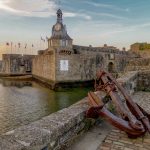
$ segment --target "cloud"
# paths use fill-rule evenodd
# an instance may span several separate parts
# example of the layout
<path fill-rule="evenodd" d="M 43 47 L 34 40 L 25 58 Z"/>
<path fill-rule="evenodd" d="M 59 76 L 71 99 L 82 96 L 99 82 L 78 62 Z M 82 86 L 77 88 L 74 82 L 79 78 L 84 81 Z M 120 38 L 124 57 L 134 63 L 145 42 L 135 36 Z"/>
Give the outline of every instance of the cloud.
<path fill-rule="evenodd" d="M 111 18 L 120 19 L 127 19 L 127 18 L 120 16 L 108 13 L 93 13 L 98 16 L 102 16 Z"/>
<path fill-rule="evenodd" d="M 58 8 L 58 4 L 57 6 L 56 0 L 23 0 L 0 0 L 0 10 L 2 10 L 18 16 L 33 17 L 51 17 L 56 15 L 56 11 Z M 80 15 L 80 14 L 72 12 L 64 12 L 64 16 L 67 17 L 81 17 L 88 20 L 92 18 L 91 17 L 85 14 Z"/>
<path fill-rule="evenodd" d="M 83 18 L 87 20 L 91 20 L 93 18 L 91 16 L 83 13 L 82 14 L 78 13 L 68 12 L 64 12 L 64 16 L 67 17 L 79 17 Z"/>
<path fill-rule="evenodd" d="M 130 32 L 130 34 L 133 32 L 138 30 L 142 28 L 149 27 L 150 27 L 150 22 L 145 23 L 136 25 L 128 26 L 120 26 L 119 28 L 115 27 L 117 28 L 112 30 L 102 33 L 104 34 L 101 34 L 102 37 L 108 37 L 106 38 L 113 36 L 117 34 L 123 33 Z"/>
<path fill-rule="evenodd" d="M 114 10 L 118 11 L 122 11 L 129 12 L 129 8 L 124 9 L 116 6 L 107 4 L 97 3 L 89 1 L 84 1 L 84 3 L 97 7 L 105 8 Z"/>
<path fill-rule="evenodd" d="M 57 6 L 54 1 L 44 0 L 9 0 L 3 1 L 5 0 L 0 0 L 0 9 L 19 16 L 38 17 L 44 17 L 53 16 L 55 11 L 57 7 Z"/>

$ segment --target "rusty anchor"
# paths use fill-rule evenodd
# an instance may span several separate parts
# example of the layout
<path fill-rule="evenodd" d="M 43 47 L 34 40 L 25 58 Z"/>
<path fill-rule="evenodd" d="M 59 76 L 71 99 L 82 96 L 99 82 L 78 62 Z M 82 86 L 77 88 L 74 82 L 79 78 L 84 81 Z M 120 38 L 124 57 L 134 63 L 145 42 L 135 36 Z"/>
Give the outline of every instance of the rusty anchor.
<path fill-rule="evenodd" d="M 121 130 L 126 132 L 130 138 L 136 138 L 143 135 L 148 131 L 150 134 L 150 115 L 137 104 L 133 101 L 131 97 L 121 85 L 108 73 L 104 71 L 99 71 L 97 74 L 97 78 L 95 82 L 95 90 L 98 91 L 104 91 L 110 98 L 115 107 L 118 114 L 117 116 L 110 112 L 107 108 L 105 104 L 102 99 L 101 100 L 95 92 L 90 92 L 88 93 L 88 97 L 90 105 L 91 106 L 87 112 L 87 117 L 92 118 L 97 118 L 100 116 L 104 118 L 111 124 Z M 123 103 L 122 99 L 123 97 L 124 101 Z"/>

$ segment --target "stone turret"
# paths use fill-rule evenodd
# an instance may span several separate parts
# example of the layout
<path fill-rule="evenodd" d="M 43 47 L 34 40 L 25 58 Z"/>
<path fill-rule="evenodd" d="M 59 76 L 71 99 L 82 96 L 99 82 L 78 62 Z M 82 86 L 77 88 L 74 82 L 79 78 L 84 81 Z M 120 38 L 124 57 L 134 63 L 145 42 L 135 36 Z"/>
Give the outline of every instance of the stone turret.
<path fill-rule="evenodd" d="M 57 21 L 58 23 L 62 23 L 62 18 L 63 14 L 61 10 L 59 9 L 57 12 Z"/>
<path fill-rule="evenodd" d="M 61 10 L 59 9 L 56 14 L 57 14 L 57 20 L 56 24 L 52 27 L 52 33 L 51 37 L 48 41 L 48 45 L 49 49 L 53 48 L 57 48 L 58 50 L 59 51 L 63 49 L 64 50 L 71 50 L 72 48 L 72 41 L 73 41 L 70 37 L 67 32 L 66 27 L 63 23 L 63 14 Z"/>

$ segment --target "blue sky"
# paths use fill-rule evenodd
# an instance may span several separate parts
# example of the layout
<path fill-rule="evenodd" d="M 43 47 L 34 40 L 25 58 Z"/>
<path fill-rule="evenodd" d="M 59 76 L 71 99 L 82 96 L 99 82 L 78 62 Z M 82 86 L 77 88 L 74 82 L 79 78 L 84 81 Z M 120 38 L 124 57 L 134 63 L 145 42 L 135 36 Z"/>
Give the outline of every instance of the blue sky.
<path fill-rule="evenodd" d="M 61 3 L 57 0 L 0 0 L 0 43 L 1 49 L 4 49 L 3 43 L 10 42 L 16 43 L 20 42 L 22 45 L 26 43 L 29 45 L 34 44 L 34 49 L 39 49 L 47 46 L 40 42 L 40 37 L 46 38 L 46 36 L 50 37 L 52 25 L 56 23 L 56 10 L 60 7 L 64 14 L 64 22 L 67 26 L 68 33 L 74 40 L 74 44 L 85 45 L 101 46 L 105 44 L 112 45 L 120 48 L 125 47 L 129 48 L 129 45 L 135 42 L 150 42 L 150 4 L 150 0 L 85 0 L 61 0 Z"/>

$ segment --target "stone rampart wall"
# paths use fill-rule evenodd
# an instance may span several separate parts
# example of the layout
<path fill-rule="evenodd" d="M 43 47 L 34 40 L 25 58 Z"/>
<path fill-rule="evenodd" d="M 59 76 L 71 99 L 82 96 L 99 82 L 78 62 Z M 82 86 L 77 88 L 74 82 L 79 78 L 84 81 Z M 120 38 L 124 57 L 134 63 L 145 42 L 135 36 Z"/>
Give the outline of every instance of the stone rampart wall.
<path fill-rule="evenodd" d="M 54 53 L 52 54 L 48 54 L 40 55 L 36 56 L 33 60 L 33 65 L 32 74 L 38 77 L 44 78 L 51 81 L 55 81 L 55 55 Z"/>
<path fill-rule="evenodd" d="M 56 79 L 58 82 L 65 81 L 84 81 L 93 80 L 95 77 L 96 72 L 96 68 L 99 66 L 103 66 L 104 62 L 104 57 L 103 55 L 99 55 L 99 57 L 100 61 L 98 62 L 94 61 L 96 60 L 96 55 L 87 54 L 85 55 L 81 54 L 63 55 L 59 55 L 58 53 L 57 57 L 56 66 Z M 67 60 L 68 62 L 68 71 L 62 71 L 60 67 L 60 61 L 63 60 Z"/>
<path fill-rule="evenodd" d="M 105 52 L 98 52 L 86 51 L 79 54 L 64 55 L 56 54 L 56 80 L 57 82 L 66 81 L 86 81 L 95 79 L 95 77 L 97 70 L 98 69 L 102 68 L 104 70 L 108 71 L 109 69 L 109 63 L 112 63 L 112 71 L 117 73 L 118 72 L 122 72 L 124 69 L 126 65 L 128 60 L 127 56 L 117 54 L 113 53 L 111 57 L 110 54 Z M 63 60 L 67 60 L 68 62 L 68 71 L 62 71 L 60 68 L 60 61 Z"/>
<path fill-rule="evenodd" d="M 149 70 L 147 71 L 140 71 L 138 75 L 138 81 L 137 84 L 138 82 L 137 86 L 137 90 L 144 91 L 150 91 L 150 71 Z"/>
<path fill-rule="evenodd" d="M 0 73 L 5 74 L 28 74 L 30 73 L 31 75 L 32 69 L 32 59 L 36 56 L 32 55 L 28 55 L 14 54 L 3 54 L 2 60 L 0 66 Z"/>
<path fill-rule="evenodd" d="M 137 80 L 138 82 L 139 72 L 137 71 L 132 71 L 124 73 L 122 77 L 118 78 L 117 80 L 122 86 L 123 84 L 123 87 L 127 90 L 129 94 L 133 94 L 137 89 L 137 84 L 138 84 Z"/>
<path fill-rule="evenodd" d="M 144 70 L 142 71 L 146 70 L 149 70 L 150 68 L 150 58 L 135 58 L 131 60 L 130 60 L 127 65 L 125 69 L 127 71 L 137 71 Z"/>
<path fill-rule="evenodd" d="M 87 126 L 87 120 L 85 114 L 85 113 L 89 106 L 88 107 L 87 97 L 79 102 L 69 107 L 52 114 L 28 125 L 23 126 L 12 131 L 10 131 L 0 136 L 0 149 L 5 150 L 20 150 L 24 149 L 33 150 L 55 150 L 63 148 L 65 149 L 67 145 L 73 141 L 79 135 L 84 132 Z M 136 80 L 138 76 L 138 72 L 129 72 L 122 78 L 118 79 L 119 82 L 127 89 L 133 93 L 135 89 L 136 85 Z"/>

